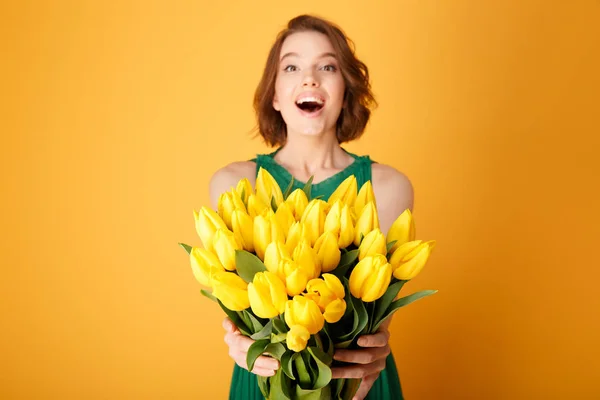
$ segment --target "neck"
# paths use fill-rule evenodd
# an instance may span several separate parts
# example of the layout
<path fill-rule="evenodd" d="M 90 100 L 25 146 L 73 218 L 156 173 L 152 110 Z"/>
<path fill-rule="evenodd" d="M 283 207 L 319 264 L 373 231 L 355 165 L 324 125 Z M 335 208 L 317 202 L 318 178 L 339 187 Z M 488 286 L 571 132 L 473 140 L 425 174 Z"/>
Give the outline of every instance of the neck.
<path fill-rule="evenodd" d="M 289 135 L 285 144 L 275 157 L 276 161 L 288 169 L 297 173 L 295 174 L 308 176 L 315 175 L 320 171 L 325 170 L 342 169 L 351 163 L 353 160 L 340 146 L 334 133 L 329 135 L 310 136 L 302 135 Z"/>

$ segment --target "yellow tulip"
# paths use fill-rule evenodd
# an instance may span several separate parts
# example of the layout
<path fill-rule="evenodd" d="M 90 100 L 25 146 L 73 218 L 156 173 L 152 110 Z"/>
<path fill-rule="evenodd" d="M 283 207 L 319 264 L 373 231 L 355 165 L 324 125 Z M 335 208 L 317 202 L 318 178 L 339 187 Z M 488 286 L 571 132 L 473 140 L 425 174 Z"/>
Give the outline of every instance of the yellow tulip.
<path fill-rule="evenodd" d="M 349 283 L 351 293 L 354 297 L 362 299 L 365 302 L 372 302 L 380 298 L 385 292 L 390 284 L 392 273 L 392 267 L 387 261 L 386 256 L 378 254 L 379 255 L 369 256 L 358 262 L 354 268 L 350 276 Z"/>
<path fill-rule="evenodd" d="M 358 193 L 354 206 L 355 215 L 359 217 L 363 209 L 368 203 L 373 202 L 376 207 L 376 202 L 371 181 L 366 181 L 361 188 Z"/>
<path fill-rule="evenodd" d="M 223 266 L 215 254 L 203 248 L 197 248 L 193 247 L 190 253 L 190 258 L 193 275 L 199 283 L 207 287 L 212 287 L 212 276 L 217 272 L 225 270 Z"/>
<path fill-rule="evenodd" d="M 288 235 L 286 239 L 286 247 L 291 254 L 297 246 L 302 240 L 306 240 L 310 242 L 310 237 L 308 231 L 303 223 L 298 221 L 292 224 L 288 232 Z"/>
<path fill-rule="evenodd" d="M 386 255 L 387 253 L 386 239 L 382 232 L 381 232 L 379 228 L 375 228 L 365 236 L 359 247 L 358 259 L 361 260 L 368 256 L 379 254 Z"/>
<path fill-rule="evenodd" d="M 249 196 L 253 193 L 253 189 L 251 184 L 249 180 L 246 178 L 242 178 L 238 183 L 236 187 L 236 191 L 238 195 L 240 197 L 244 204 L 247 204 Z"/>
<path fill-rule="evenodd" d="M 241 311 L 250 307 L 247 287 L 247 283 L 235 273 L 222 271 L 214 274 L 212 279 L 213 295 L 222 302 L 225 307 L 233 311 Z"/>
<path fill-rule="evenodd" d="M 231 216 L 234 210 L 241 210 L 246 212 L 246 208 L 242 200 L 239 196 L 236 191 L 232 190 L 232 191 L 223 193 L 220 195 L 218 203 L 218 213 L 225 223 L 228 228 L 232 230 L 232 225 Z"/>
<path fill-rule="evenodd" d="M 305 193 L 302 189 L 296 189 L 291 192 L 287 199 L 285 201 L 289 206 L 296 221 L 300 220 L 308 204 L 308 199 Z"/>
<path fill-rule="evenodd" d="M 244 249 L 250 252 L 254 252 L 254 242 L 253 237 L 254 223 L 253 219 L 245 212 L 241 210 L 234 210 L 231 216 L 232 224 L 232 229 L 234 234 L 237 241 L 242 247 Z"/>
<path fill-rule="evenodd" d="M 286 341 L 287 347 L 291 350 L 295 352 L 300 352 L 305 349 L 310 338 L 310 334 L 308 330 L 304 326 L 300 325 L 293 325 L 287 333 L 286 336 Z"/>
<path fill-rule="evenodd" d="M 200 209 L 199 212 L 194 211 L 195 223 L 196 231 L 202 242 L 204 247 L 209 250 L 212 250 L 212 239 L 218 229 L 227 229 L 227 226 L 220 216 L 213 210 L 205 206 Z"/>
<path fill-rule="evenodd" d="M 410 209 L 406 209 L 394 222 L 390 228 L 387 235 L 387 242 L 397 241 L 390 250 L 392 253 L 404 243 L 415 240 L 416 232 L 414 221 Z"/>
<path fill-rule="evenodd" d="M 254 313 L 261 318 L 272 318 L 284 312 L 286 303 L 288 299 L 285 285 L 277 275 L 269 271 L 265 271 L 254 274 L 253 282 L 248 284 L 248 293 L 250 305 Z"/>
<path fill-rule="evenodd" d="M 281 260 L 287 259 L 291 260 L 291 256 L 287 248 L 283 243 L 278 241 L 275 241 L 268 244 L 265 250 L 264 263 L 268 271 L 270 271 L 274 273 L 278 273 Z"/>
<path fill-rule="evenodd" d="M 307 230 L 308 235 L 310 239 L 310 245 L 313 246 L 324 230 L 324 225 L 326 214 L 326 208 L 327 204 L 325 201 L 318 199 L 314 199 L 309 202 L 301 218 L 301 222 L 303 222 Z"/>
<path fill-rule="evenodd" d="M 236 251 L 242 248 L 235 238 L 234 234 L 230 231 L 226 229 L 218 229 L 213 238 L 213 249 L 225 269 L 229 271 L 234 271 L 236 268 L 235 257 L 236 259 Z"/>
<path fill-rule="evenodd" d="M 341 257 L 341 252 L 338 246 L 337 240 L 335 236 L 332 232 L 326 231 L 316 242 L 314 247 L 322 272 L 329 272 L 335 269 L 339 264 Z"/>
<path fill-rule="evenodd" d="M 324 231 L 328 231 L 333 233 L 337 239 L 339 249 L 340 248 L 347 248 L 354 240 L 355 232 L 352 219 L 350 206 L 339 201 L 334 202 L 326 217 L 324 225 Z"/>
<path fill-rule="evenodd" d="M 271 212 L 264 216 L 260 215 L 254 218 L 254 244 L 256 255 L 262 260 L 264 261 L 265 251 L 268 244 L 274 241 L 279 241 L 285 244 L 285 240 L 283 232 L 278 222 L 274 213 Z"/>
<path fill-rule="evenodd" d="M 313 279 L 308 282 L 306 288 L 307 294 L 303 295 L 315 301 L 324 315 L 325 320 L 330 323 L 334 323 L 340 320 L 346 310 L 346 304 L 344 299 L 345 293 L 344 287 L 338 278 L 332 274 L 326 273 L 322 275 L 322 279 Z"/>
<path fill-rule="evenodd" d="M 306 328 L 311 335 L 318 333 L 324 327 L 324 318 L 317 304 L 312 300 L 302 296 L 294 296 L 292 300 L 287 300 L 285 308 L 285 321 L 290 328 L 295 325 L 300 325 Z"/>
<path fill-rule="evenodd" d="M 260 215 L 265 215 L 273 211 L 272 210 L 271 206 L 264 203 L 259 197 L 254 194 L 250 194 L 248 198 L 247 206 L 248 214 L 253 218 Z"/>
<path fill-rule="evenodd" d="M 256 179 L 256 194 L 264 204 L 271 205 L 273 197 L 276 205 L 279 206 L 283 201 L 283 195 L 281 189 L 276 181 L 268 171 L 260 166 Z"/>
<path fill-rule="evenodd" d="M 414 278 L 423 268 L 427 262 L 430 255 L 437 242 L 433 240 L 425 242 L 417 240 L 404 243 L 394 252 L 390 258 L 390 263 L 392 266 L 394 278 L 395 277 L 400 280 L 409 280 Z"/>
<path fill-rule="evenodd" d="M 314 250 L 310 245 L 307 240 L 301 240 L 294 250 L 292 254 L 292 259 L 301 266 L 302 269 L 306 271 L 309 279 L 318 278 L 321 273 L 321 266 Z"/>
<path fill-rule="evenodd" d="M 284 202 L 279 205 L 275 214 L 280 225 L 283 231 L 285 237 L 287 238 L 291 225 L 296 222 L 293 214 L 290 207 L 287 203 Z"/>
<path fill-rule="evenodd" d="M 360 246 L 361 235 L 365 236 L 374 229 L 379 228 L 379 224 L 378 213 L 374 202 L 370 202 L 365 205 L 358 217 L 355 227 L 355 232 L 354 243 L 356 246 Z"/>
<path fill-rule="evenodd" d="M 334 191 L 330 196 L 328 200 L 329 205 L 333 205 L 336 201 L 340 200 L 343 204 L 347 204 L 351 207 L 353 206 L 357 197 L 357 181 L 355 175 L 351 175 L 343 181 Z"/>
<path fill-rule="evenodd" d="M 292 260 L 285 259 L 280 262 L 278 273 L 279 277 L 285 280 L 286 291 L 289 296 L 295 296 L 301 293 L 305 290 L 308 280 L 312 278 L 307 270 L 300 264 Z"/>

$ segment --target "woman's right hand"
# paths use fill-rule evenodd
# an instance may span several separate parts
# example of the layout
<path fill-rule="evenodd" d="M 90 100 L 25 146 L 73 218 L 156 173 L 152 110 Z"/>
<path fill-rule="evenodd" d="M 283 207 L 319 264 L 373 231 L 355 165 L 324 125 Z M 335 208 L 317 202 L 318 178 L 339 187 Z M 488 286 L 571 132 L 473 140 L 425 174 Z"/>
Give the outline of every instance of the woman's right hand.
<path fill-rule="evenodd" d="M 224 339 L 226 344 L 229 346 L 229 356 L 235 361 L 237 365 L 247 370 L 247 361 L 246 363 L 247 352 L 249 348 L 255 341 L 250 338 L 243 335 L 236 326 L 228 317 L 223 322 L 223 326 L 226 331 Z M 258 357 L 251 372 L 264 377 L 274 376 L 276 371 L 279 367 L 279 362 L 275 359 L 264 355 Z"/>

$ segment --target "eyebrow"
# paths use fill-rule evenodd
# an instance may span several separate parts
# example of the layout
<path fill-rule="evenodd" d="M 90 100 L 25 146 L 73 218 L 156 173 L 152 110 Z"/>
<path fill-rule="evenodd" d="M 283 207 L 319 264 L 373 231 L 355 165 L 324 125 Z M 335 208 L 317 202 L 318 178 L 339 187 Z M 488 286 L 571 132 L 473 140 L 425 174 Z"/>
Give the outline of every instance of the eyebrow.
<path fill-rule="evenodd" d="M 289 52 L 285 54 L 280 58 L 280 62 L 284 60 L 287 57 L 299 57 L 299 54 L 295 52 Z M 327 57 L 331 57 L 337 59 L 336 55 L 334 53 L 330 52 L 327 52 L 323 53 L 318 57 L 319 59 Z"/>

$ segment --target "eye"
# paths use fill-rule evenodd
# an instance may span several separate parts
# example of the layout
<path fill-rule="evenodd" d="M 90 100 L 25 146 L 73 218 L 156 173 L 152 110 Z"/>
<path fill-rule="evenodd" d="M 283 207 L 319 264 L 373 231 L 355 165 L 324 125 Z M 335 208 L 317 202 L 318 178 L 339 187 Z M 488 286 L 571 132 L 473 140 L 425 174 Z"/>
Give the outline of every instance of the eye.
<path fill-rule="evenodd" d="M 329 72 L 333 72 L 337 71 L 337 68 L 333 65 L 327 65 L 323 67 L 322 68 L 322 69 Z"/>
<path fill-rule="evenodd" d="M 297 67 L 293 65 L 288 65 L 284 67 L 283 71 L 288 72 L 292 72 L 297 70 Z"/>

